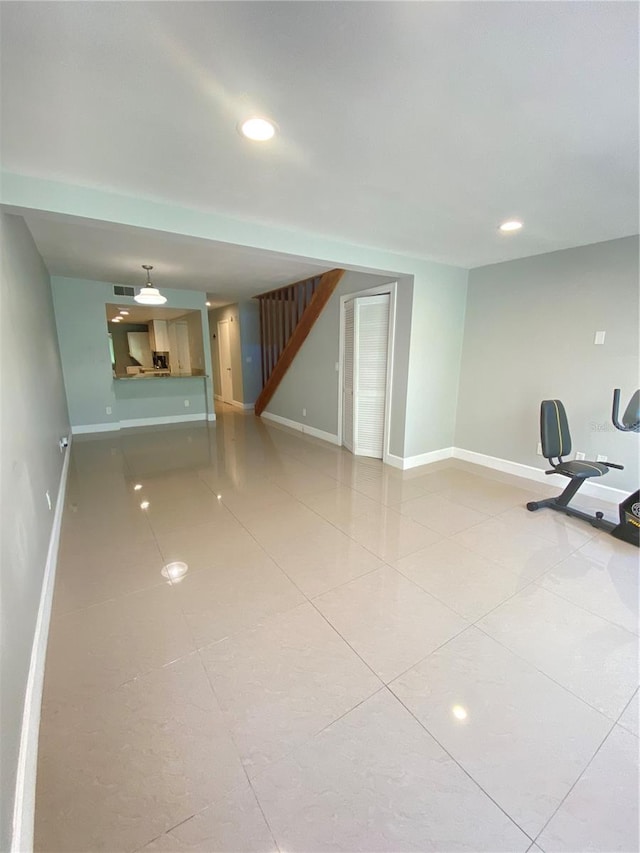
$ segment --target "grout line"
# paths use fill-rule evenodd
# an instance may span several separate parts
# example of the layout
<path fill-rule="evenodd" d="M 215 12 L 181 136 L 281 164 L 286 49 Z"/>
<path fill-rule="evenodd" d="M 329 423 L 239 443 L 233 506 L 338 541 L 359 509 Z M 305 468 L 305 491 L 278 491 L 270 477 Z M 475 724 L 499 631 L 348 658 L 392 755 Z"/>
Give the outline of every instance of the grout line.
<path fill-rule="evenodd" d="M 467 624 L 466 625 L 450 637 L 445 640 L 427 654 L 398 674 L 393 676 L 388 682 L 385 682 L 385 686 L 388 687 L 395 681 L 401 678 L 411 670 L 418 666 L 443 648 L 466 632 L 473 625 Z"/>
<path fill-rule="evenodd" d="M 640 688 L 636 688 L 633 694 L 620 713 L 615 723 L 622 728 L 627 732 L 637 738 L 640 738 L 640 735 L 637 734 L 629 729 L 625 724 L 620 722 L 620 720 L 639 692 Z"/>
<path fill-rule="evenodd" d="M 261 804 L 254 788 L 246 767 L 242 759 L 242 755 L 241 750 L 233 734 L 228 727 L 222 705 L 201 654 L 200 650 L 197 651 L 198 655 L 206 680 L 209 685 L 214 698 L 222 716 L 225 730 L 235 749 L 238 761 L 241 767 L 252 794 L 259 808 L 271 837 L 276 848 L 280 851 L 280 847 L 276 840 L 275 835 Z M 236 789 L 232 788 L 228 793 Z"/>
<path fill-rule="evenodd" d="M 579 774 L 556 808 L 535 837 L 534 842 L 537 843 L 537 839 L 540 838 L 544 831 L 554 818 L 578 783 L 584 775 L 607 740 L 617 725 L 617 721 L 613 721 L 608 731 L 583 769 Z"/>
<path fill-rule="evenodd" d="M 334 633 L 339 637 L 367 668 L 381 684 L 381 686 L 385 686 L 384 680 L 351 644 L 319 609 L 313 601 L 308 602 L 313 606 L 315 610 Z"/>
<path fill-rule="evenodd" d="M 411 581 L 423 591 L 424 591 L 461 618 L 468 622 L 469 626 L 475 625 L 479 621 L 510 600 L 521 592 L 529 587 L 535 580 L 527 581 L 524 585 L 508 595 L 503 599 L 478 617 L 474 618 L 463 614 L 430 590 L 423 586 L 417 581 L 405 574 L 402 570 L 392 565 L 390 567 L 399 572 L 402 576 Z M 437 545 L 443 542 L 451 542 L 461 548 L 469 552 L 469 554 L 476 558 L 480 557 L 484 561 L 490 563 L 501 571 L 506 572 L 510 575 L 516 577 L 515 573 L 506 567 L 471 550 L 457 542 L 453 536 L 446 536 L 432 545 Z M 428 548 L 432 546 L 425 546 Z"/>
<path fill-rule="evenodd" d="M 380 693 L 385 689 L 386 685 L 382 684 L 372 693 L 359 700 L 354 706 L 343 712 L 340 715 L 306 738 L 298 744 L 292 747 L 255 773 L 254 780 L 258 779 L 265 773 L 282 762 L 293 756 L 300 750 L 313 743 L 318 736 L 329 729 L 340 720 L 346 717 L 353 711 Z"/>
<path fill-rule="evenodd" d="M 533 581 L 546 591 L 579 609 L 612 625 L 630 634 L 638 640 L 640 636 L 637 632 L 631 630 L 618 622 L 616 622 L 609 618 L 574 601 L 561 593 L 542 585 L 541 580 L 551 571 L 557 566 L 554 566 Z"/>
<path fill-rule="evenodd" d="M 257 793 L 252 783 L 251 779 L 248 775 L 243 765 L 244 771 L 252 794 L 257 805 L 261 813 L 266 826 L 273 841 L 275 847 L 278 851 L 282 850 L 276 838 L 275 833 L 264 810 Z"/>
<path fill-rule="evenodd" d="M 517 823 L 517 822 L 482 786 L 471 774 L 439 740 L 402 700 L 398 695 L 394 693 L 390 685 L 385 685 L 388 691 L 411 716 L 465 774 L 496 806 L 532 843 L 536 840 Z"/>
<path fill-rule="evenodd" d="M 349 648 L 375 676 L 382 684 L 375 692 L 364 698 L 351 708 L 329 723 L 301 744 L 298 745 L 284 755 L 269 764 L 257 773 L 256 777 L 269 768 L 301 748 L 307 743 L 311 742 L 320 734 L 368 700 L 382 691 L 386 687 L 387 691 L 397 700 L 418 723 L 434 740 L 452 760 L 472 781 L 507 817 L 527 838 L 531 838 L 517 823 L 482 787 L 464 767 L 440 743 L 428 729 L 393 692 L 389 684 L 401 677 L 408 671 L 412 669 L 420 663 L 428 658 L 444 646 L 466 631 L 472 625 L 492 640 L 502 646 L 510 653 L 522 660 L 534 669 L 539 669 L 520 655 L 518 655 L 498 640 L 492 637 L 477 624 L 488 615 L 524 590 L 529 588 L 534 583 L 547 592 L 555 593 L 541 586 L 540 581 L 547 573 L 551 571 L 561 562 L 582 548 L 588 542 L 584 542 L 570 553 L 563 557 L 537 577 L 533 578 L 520 589 L 515 591 L 512 595 L 500 602 L 492 609 L 478 618 L 475 622 L 470 622 L 455 635 L 447 640 L 420 660 L 409 667 L 402 673 L 393 677 L 387 685 L 383 681 L 372 668 L 330 622 L 318 608 L 314 602 L 314 599 L 333 591 L 381 569 L 386 566 L 397 572 L 402 577 L 412 583 L 419 589 L 433 598 L 444 606 L 455 612 L 446 602 L 441 602 L 440 599 L 428 590 L 422 587 L 399 570 L 392 566 L 382 557 L 357 541 L 356 539 L 335 523 L 321 515 L 321 514 L 305 503 L 305 499 L 323 491 L 327 491 L 333 487 L 321 489 L 308 495 L 302 496 L 297 495 L 278 484 L 267 475 L 263 478 L 272 485 L 277 487 L 290 496 L 299 504 L 312 512 L 326 523 L 329 524 L 340 532 L 357 545 L 370 553 L 380 561 L 381 565 L 364 572 L 354 578 L 350 578 L 337 586 L 317 595 L 312 598 L 302 591 L 292 578 L 288 574 L 279 563 L 277 559 L 271 555 L 266 548 L 226 504 L 225 507 L 257 544 L 260 549 L 278 568 L 283 574 L 301 594 L 305 600 L 301 604 L 291 607 L 286 610 L 266 615 L 252 626 L 243 628 L 239 631 L 228 636 L 236 636 L 254 629 L 259 626 L 263 619 L 269 619 L 276 618 L 294 610 L 306 603 L 310 603 L 328 625 L 333 632 L 338 635 Z M 302 445 L 297 456 L 295 451 L 289 454 L 287 458 L 292 460 L 296 463 L 312 471 L 324 474 L 335 480 L 336 486 L 351 490 L 355 494 L 362 495 L 375 502 L 377 507 L 381 507 L 385 511 L 389 511 L 398 515 L 404 518 L 409 518 L 394 508 L 399 504 L 386 505 L 381 498 L 372 498 L 371 495 L 361 491 L 355 486 L 348 482 L 341 480 L 339 476 L 328 475 L 322 468 L 322 462 L 318 459 L 317 465 L 312 464 L 309 460 L 309 455 L 305 457 L 303 451 L 306 450 L 308 445 L 320 446 L 320 441 L 305 435 L 300 435 L 296 433 L 292 436 L 298 444 Z M 166 663 L 160 667 L 156 667 L 137 675 L 122 684 L 128 684 L 139 679 L 156 670 L 168 667 L 193 654 L 198 654 L 199 660 L 216 701 L 220 704 L 216 693 L 203 660 L 202 654 L 203 650 L 216 643 L 229 638 L 225 637 L 201 647 L 196 647 L 194 651 L 189 652 L 181 657 Z M 617 720 L 613 723 L 597 749 L 585 767 L 540 832 L 537 837 L 539 837 L 549 823 L 553 818 L 593 760 L 619 721 L 629 704 L 634 700 L 635 692 L 618 716 Z M 255 797 L 266 824 L 270 831 L 275 843 L 275 838 L 265 814 L 259 801 L 254 788 L 245 767 L 240 758 L 239 759 L 250 787 Z M 588 707 L 593 708 L 585 700 L 574 694 L 563 685 L 557 682 L 541 670 L 537 670 L 544 676 L 572 695 Z M 147 514 L 147 522 L 151 528 L 152 537 L 164 560 L 164 554 L 160 548 L 155 531 L 151 523 Z M 340 456 L 343 452 L 341 448 L 335 448 L 335 453 L 331 453 L 330 458 L 338 463 L 340 462 Z M 124 462 L 125 470 L 132 471 L 127 457 L 128 452 L 121 448 L 121 452 Z M 189 635 L 193 637 L 189 624 L 181 605 L 179 603 L 178 611 L 181 615 L 189 630 Z M 451 539 L 451 535 L 447 536 L 434 531 L 426 525 L 420 525 L 441 537 L 440 541 L 444 540 Z M 494 520 L 500 517 L 500 513 L 488 515 L 490 516 L 477 524 L 482 524 L 489 520 Z M 551 540 L 546 540 L 542 537 L 535 534 L 530 534 L 543 541 L 550 547 L 556 544 Z M 583 608 L 558 594 L 557 597 L 567 601 L 574 606 L 578 607 L 586 612 L 592 613 L 588 609 Z M 199 481 L 204 483 L 209 490 L 215 494 L 212 486 L 198 474 Z M 373 471 L 385 470 L 385 466 L 380 461 L 374 469 L 373 465 L 371 469 Z M 191 815 L 178 823 L 165 832 L 168 832 L 190 819 L 195 815 Z M 133 595 L 155 587 L 155 585 L 128 593 L 125 595 Z M 440 494 L 449 486 L 444 488 L 435 492 L 425 492 L 425 496 Z M 239 750 L 231 733 L 227 729 L 227 733 L 234 744 L 239 758 Z M 466 549 L 475 555 L 487 560 L 487 558 L 472 549 Z M 402 557 L 407 557 L 422 550 L 424 548 L 419 548 Z M 511 570 L 499 563 L 495 563 L 501 568 L 514 574 Z M 398 476 L 398 482 L 411 482 L 411 480 L 404 480 L 400 474 Z M 115 440 L 122 445 L 124 437 L 120 436 Z M 108 692 L 119 689 L 122 685 L 119 685 L 114 688 L 110 688 Z M 480 480 L 485 479 L 487 475 L 478 474 Z M 213 425 L 205 424 L 207 430 L 217 425 Z M 281 448 L 275 448 L 275 453 L 281 453 Z M 460 614 L 455 614 L 468 621 L 465 617 Z M 597 614 L 591 614 L 603 619 L 605 618 Z M 99 602 L 89 606 L 96 606 L 103 602 Z M 177 532 L 184 528 L 176 528 Z M 620 724 L 623 729 L 628 732 L 628 730 Z M 206 806 L 201 811 L 203 811 L 210 806 Z M 595 707 L 594 710 L 602 715 Z M 108 602 L 116 599 L 107 599 Z M 626 631 L 622 626 L 616 625 Z M 505 512 L 513 507 L 509 507 Z M 196 646 L 195 639 L 194 640 L 194 646 Z M 609 721 L 609 717 L 604 717 Z M 468 509 L 474 509 L 472 506 Z M 473 528 L 478 525 L 472 525 Z M 610 623 L 615 625 L 618 623 Z M 235 791 L 235 787 L 231 789 Z M 414 522 L 420 524 L 420 522 Z M 157 584 L 159 586 L 161 582 Z"/>
<path fill-rule="evenodd" d="M 490 639 L 495 642 L 511 654 L 525 663 L 579 701 L 591 710 L 597 713 L 608 722 L 611 722 L 613 718 L 607 713 L 599 709 L 552 676 L 543 670 L 536 664 L 532 662 L 519 653 L 512 649 L 503 642 L 492 635 L 479 624 L 474 623 L 474 627 Z"/>

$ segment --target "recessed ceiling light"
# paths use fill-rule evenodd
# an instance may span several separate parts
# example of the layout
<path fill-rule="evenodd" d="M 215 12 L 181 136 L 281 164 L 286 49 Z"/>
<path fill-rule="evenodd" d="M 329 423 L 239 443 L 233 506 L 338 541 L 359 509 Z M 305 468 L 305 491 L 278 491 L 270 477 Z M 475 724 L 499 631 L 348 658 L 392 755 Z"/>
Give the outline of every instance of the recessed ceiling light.
<path fill-rule="evenodd" d="M 112 319 L 112 322 L 116 323 L 121 322 L 121 319 L 123 319 L 119 316 L 117 316 Z"/>
<path fill-rule="evenodd" d="M 503 232 L 514 232 L 519 230 L 523 227 L 523 223 L 518 220 L 510 220 L 503 223 L 499 226 L 499 230 Z"/>
<path fill-rule="evenodd" d="M 240 133 L 246 137 L 254 141 L 268 141 L 275 135 L 276 127 L 274 123 L 267 119 L 259 117 L 250 117 L 242 122 L 239 126 Z"/>
<path fill-rule="evenodd" d="M 129 315 L 129 311 L 127 310 L 120 309 L 119 313 L 124 316 Z"/>
<path fill-rule="evenodd" d="M 205 303 L 207 307 L 210 307 L 211 306 L 211 302 L 210 301 L 206 301 L 206 303 Z"/>

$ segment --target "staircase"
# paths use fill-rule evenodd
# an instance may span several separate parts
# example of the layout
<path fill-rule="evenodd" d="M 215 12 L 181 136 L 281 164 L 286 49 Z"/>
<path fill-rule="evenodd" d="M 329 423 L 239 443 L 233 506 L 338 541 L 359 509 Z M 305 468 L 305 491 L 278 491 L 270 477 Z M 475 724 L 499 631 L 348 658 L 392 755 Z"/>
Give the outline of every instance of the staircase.
<path fill-rule="evenodd" d="M 260 307 L 260 321 L 263 388 L 255 404 L 255 414 L 260 415 L 265 409 L 314 324 L 344 274 L 343 269 L 335 269 L 325 273 L 257 296 Z"/>

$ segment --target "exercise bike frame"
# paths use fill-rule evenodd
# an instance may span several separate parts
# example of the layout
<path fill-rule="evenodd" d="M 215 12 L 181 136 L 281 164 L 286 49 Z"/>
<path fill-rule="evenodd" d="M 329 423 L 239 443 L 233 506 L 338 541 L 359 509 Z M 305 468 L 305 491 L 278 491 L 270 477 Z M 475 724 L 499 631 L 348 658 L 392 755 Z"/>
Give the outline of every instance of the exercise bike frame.
<path fill-rule="evenodd" d="M 630 494 L 618 505 L 619 519 L 618 523 L 607 521 L 601 511 L 591 515 L 568 505 L 585 481 L 581 478 L 572 477 L 563 492 L 557 497 L 527 503 L 527 510 L 534 511 L 546 507 L 586 521 L 593 527 L 606 531 L 616 538 L 640 547 L 640 490 Z M 616 429 L 625 432 L 640 432 L 640 421 L 635 414 L 636 420 L 627 420 L 626 416 L 632 412 L 634 397 L 630 402 L 621 423 L 619 419 L 620 389 L 615 389 L 613 396 L 612 413 L 611 420 Z M 554 463 L 553 458 L 547 458 L 552 466 L 552 470 L 545 471 L 546 475 L 561 473 L 557 469 L 564 461 L 558 456 L 558 462 Z M 608 468 L 623 470 L 623 466 L 608 462 L 603 464 Z"/>

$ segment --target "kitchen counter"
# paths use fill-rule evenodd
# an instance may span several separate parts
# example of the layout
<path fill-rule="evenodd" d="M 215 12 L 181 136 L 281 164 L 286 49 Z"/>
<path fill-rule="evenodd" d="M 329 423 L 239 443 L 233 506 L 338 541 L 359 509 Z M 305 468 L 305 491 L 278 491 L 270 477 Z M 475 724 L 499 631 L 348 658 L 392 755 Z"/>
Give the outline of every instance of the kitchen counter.
<path fill-rule="evenodd" d="M 168 379 L 172 380 L 177 379 L 207 378 L 207 374 L 171 374 L 160 370 L 161 371 L 135 374 L 127 376 L 114 376 L 113 379 L 119 381 L 139 381 L 147 379 Z"/>

